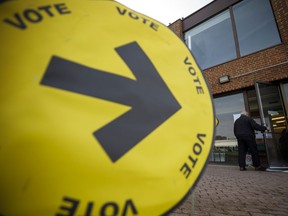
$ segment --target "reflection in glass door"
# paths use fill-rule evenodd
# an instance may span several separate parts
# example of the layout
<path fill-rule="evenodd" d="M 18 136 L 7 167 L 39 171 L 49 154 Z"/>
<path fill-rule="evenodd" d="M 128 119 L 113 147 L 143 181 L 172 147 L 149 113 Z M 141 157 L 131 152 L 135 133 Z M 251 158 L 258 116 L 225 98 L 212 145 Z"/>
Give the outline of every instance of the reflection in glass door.
<path fill-rule="evenodd" d="M 284 110 L 280 92 L 278 86 L 270 84 L 257 82 L 255 85 L 255 89 L 257 94 L 257 98 L 259 106 L 259 110 L 261 119 L 261 123 L 270 128 L 270 132 L 265 133 L 265 137 L 264 137 L 266 148 L 267 156 L 270 169 L 288 169 L 288 160 L 287 149 L 288 143 L 283 142 L 283 134 L 287 129 L 287 121 Z"/>

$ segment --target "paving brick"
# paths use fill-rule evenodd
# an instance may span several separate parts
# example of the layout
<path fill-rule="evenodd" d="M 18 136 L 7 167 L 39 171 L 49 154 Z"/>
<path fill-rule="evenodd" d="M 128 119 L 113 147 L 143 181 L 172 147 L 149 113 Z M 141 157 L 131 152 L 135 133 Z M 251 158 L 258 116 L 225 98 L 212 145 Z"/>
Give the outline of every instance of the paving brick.
<path fill-rule="evenodd" d="M 288 207 L 287 203 L 288 199 L 288 172 L 262 172 L 251 169 L 242 173 L 237 166 L 231 166 L 208 164 L 201 178 L 189 197 L 168 216 L 199 216 L 243 216 L 288 216 Z"/>

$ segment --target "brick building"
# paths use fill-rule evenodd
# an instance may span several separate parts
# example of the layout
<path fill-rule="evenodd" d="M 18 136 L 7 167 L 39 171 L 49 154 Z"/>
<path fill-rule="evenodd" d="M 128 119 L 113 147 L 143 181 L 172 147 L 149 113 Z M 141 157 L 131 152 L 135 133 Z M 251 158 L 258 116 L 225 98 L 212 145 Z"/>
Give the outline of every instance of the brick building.
<path fill-rule="evenodd" d="M 237 163 L 237 143 L 233 133 L 233 124 L 241 110 L 246 109 L 257 122 L 267 125 L 271 128 L 271 132 L 266 134 L 256 133 L 256 139 L 263 163 L 268 163 L 271 168 L 288 168 L 288 141 L 283 138 L 284 133 L 287 128 L 288 98 L 288 0 L 214 0 L 209 4 L 184 19 L 180 19 L 169 25 L 170 29 L 181 38 L 192 52 L 204 74 L 212 92 L 216 116 L 219 120 L 219 124 L 216 129 L 216 139 L 214 151 L 211 155 L 210 161 L 229 163 Z M 249 157 L 246 162 L 249 163 Z"/>

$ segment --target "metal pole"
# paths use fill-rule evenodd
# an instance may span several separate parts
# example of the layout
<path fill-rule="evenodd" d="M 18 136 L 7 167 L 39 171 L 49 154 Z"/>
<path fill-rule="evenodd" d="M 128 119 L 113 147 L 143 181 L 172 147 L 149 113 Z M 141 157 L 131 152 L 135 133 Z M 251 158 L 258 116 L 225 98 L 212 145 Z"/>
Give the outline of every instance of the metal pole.
<path fill-rule="evenodd" d="M 257 97 L 258 104 L 259 106 L 260 118 L 262 125 L 266 126 L 264 115 L 262 101 L 261 102 L 261 97 L 259 83 L 256 82 L 255 84 L 255 88 Z"/>

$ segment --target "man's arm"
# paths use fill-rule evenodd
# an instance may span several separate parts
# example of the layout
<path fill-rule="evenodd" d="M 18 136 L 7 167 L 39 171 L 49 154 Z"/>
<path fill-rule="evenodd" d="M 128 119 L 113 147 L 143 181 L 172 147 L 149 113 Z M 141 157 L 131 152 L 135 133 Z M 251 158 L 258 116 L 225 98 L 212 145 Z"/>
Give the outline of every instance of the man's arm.
<path fill-rule="evenodd" d="M 267 127 L 264 126 L 256 123 L 252 118 L 250 118 L 250 122 L 252 126 L 253 129 L 259 131 L 263 132 L 268 129 L 267 128 Z"/>

